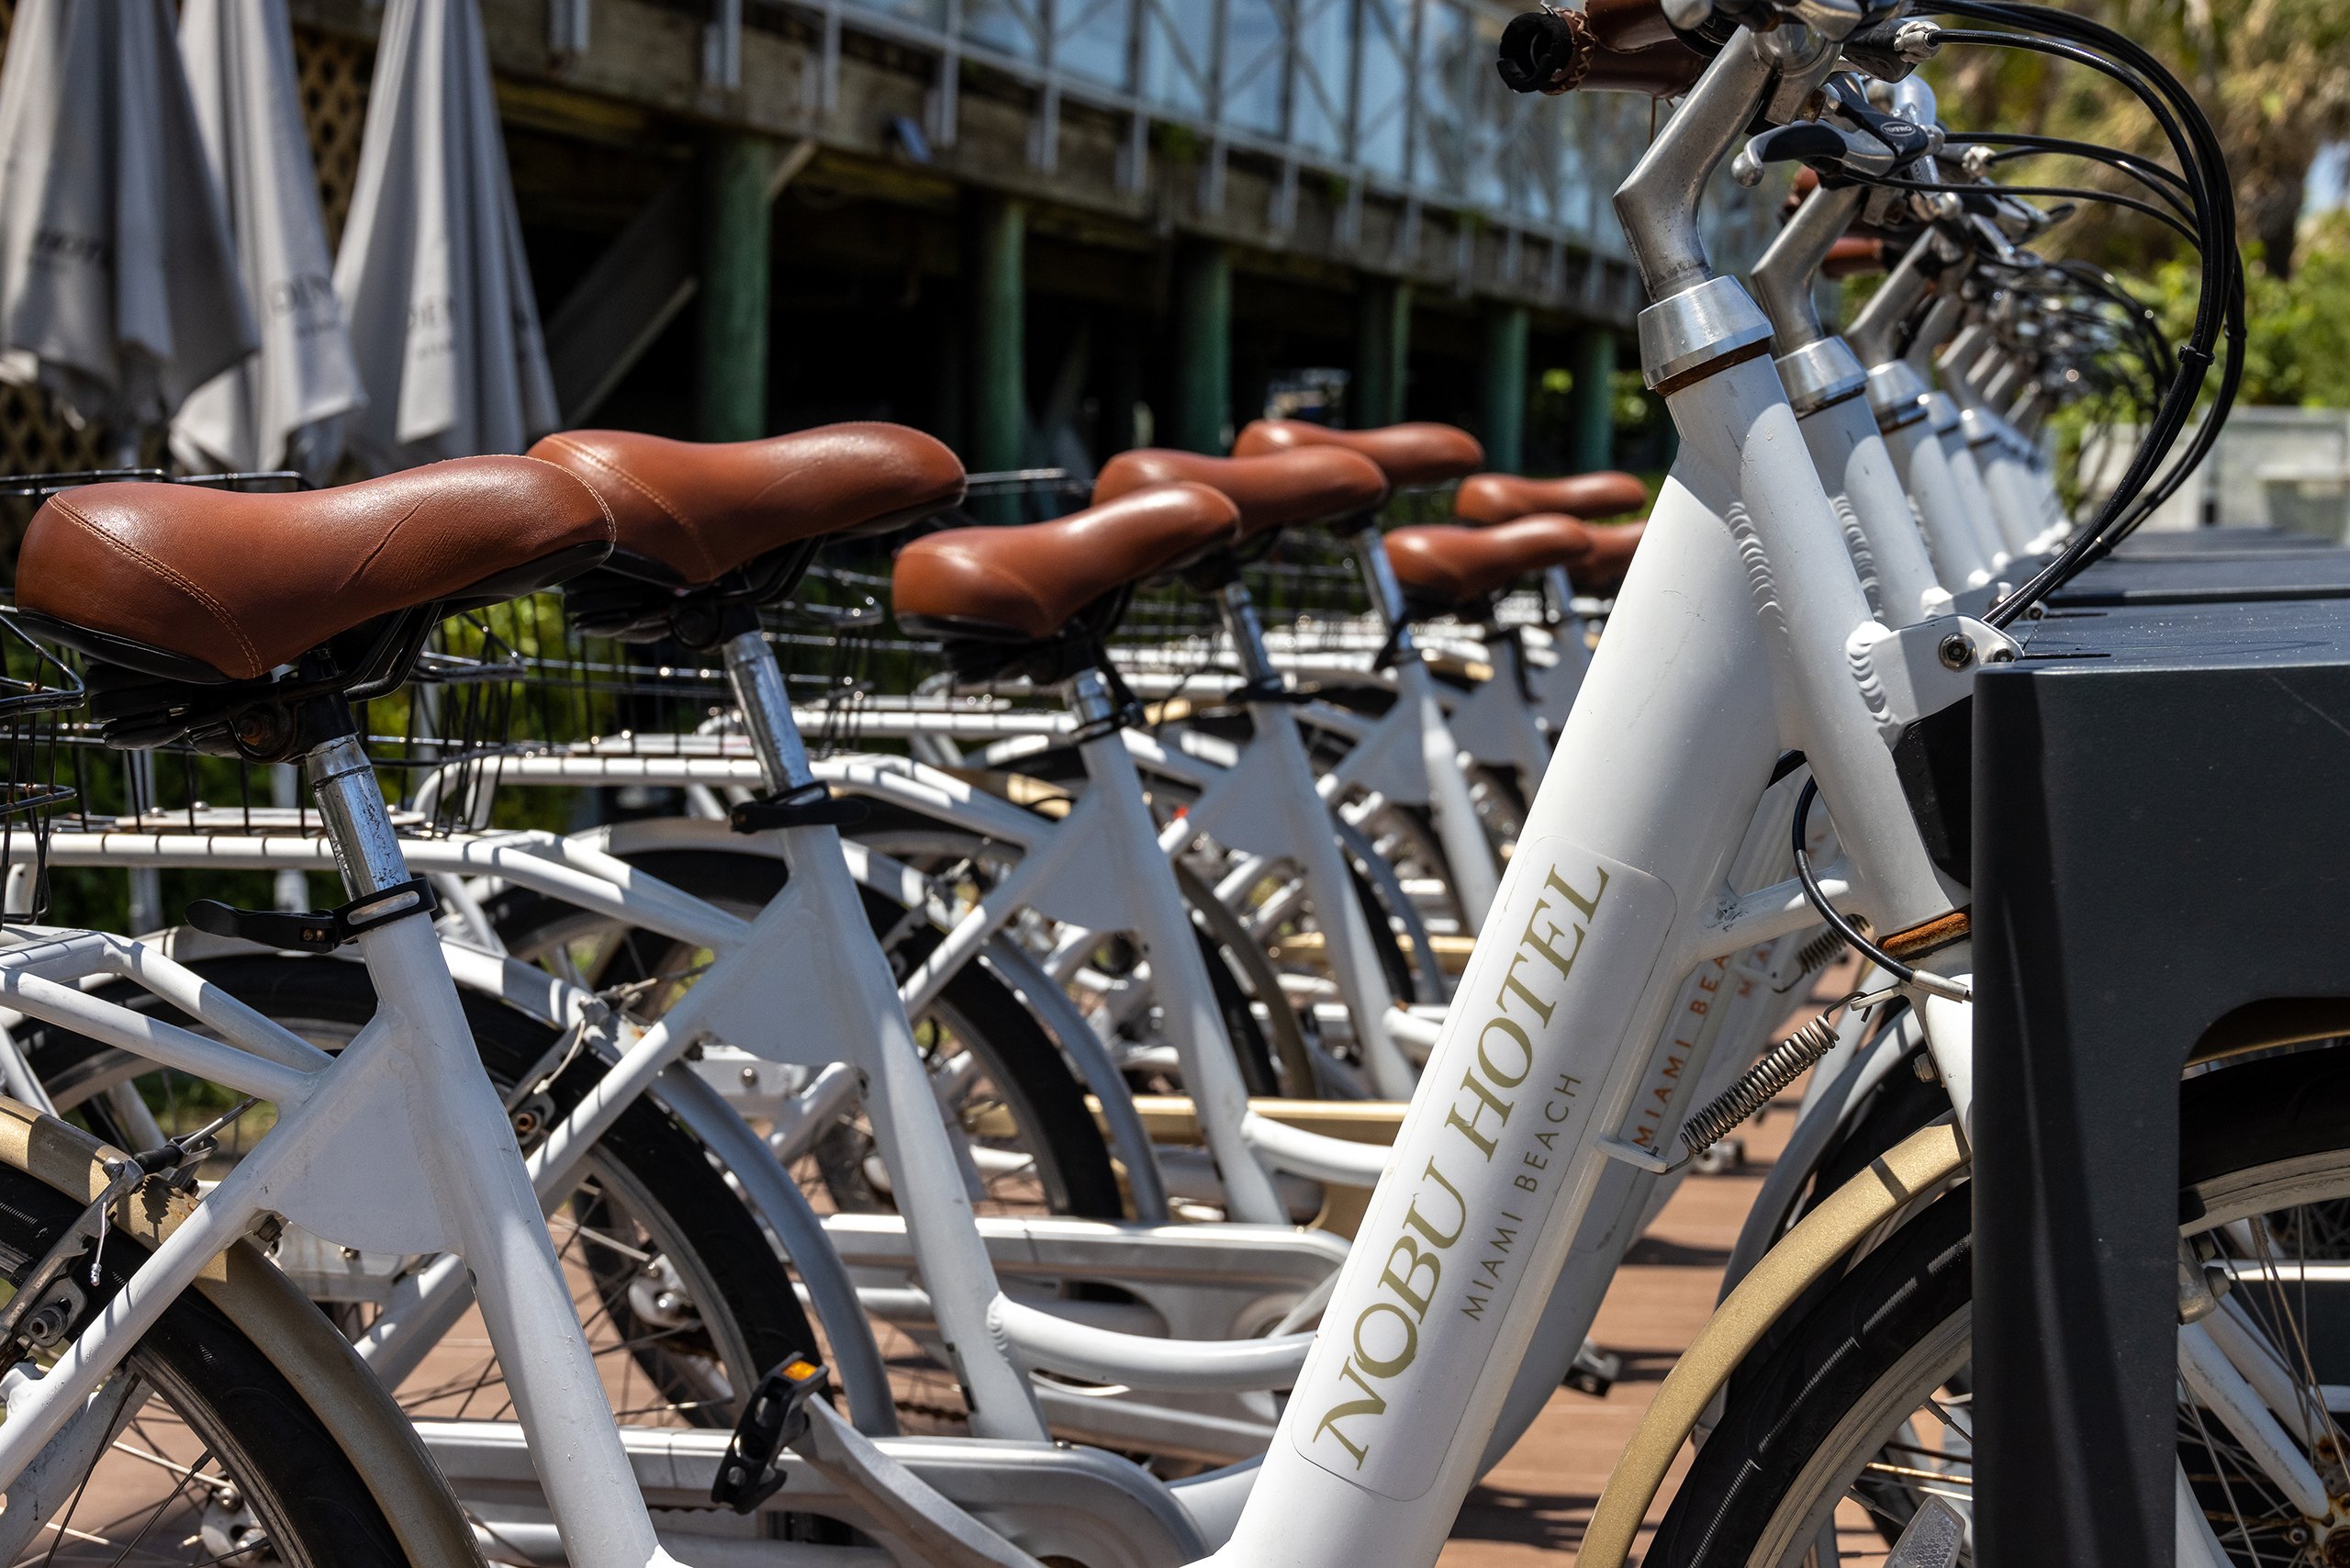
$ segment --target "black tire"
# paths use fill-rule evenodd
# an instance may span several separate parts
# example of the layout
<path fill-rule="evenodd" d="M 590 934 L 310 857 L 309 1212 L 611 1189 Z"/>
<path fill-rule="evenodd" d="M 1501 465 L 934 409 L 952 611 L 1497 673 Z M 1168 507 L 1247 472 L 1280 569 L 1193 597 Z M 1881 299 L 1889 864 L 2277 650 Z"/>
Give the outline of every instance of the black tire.
<path fill-rule="evenodd" d="M 220 1310 L 193 1289 L 174 1299 L 130 1351 L 118 1376 L 137 1375 L 155 1394 L 122 1442 L 166 1452 L 182 1435 L 208 1453 L 204 1477 L 162 1487 L 152 1462 L 106 1451 L 81 1490 L 50 1522 L 109 1539 L 98 1545 L 59 1531 L 52 1559 L 62 1564 L 116 1561 L 114 1533 L 131 1538 L 140 1562 L 222 1562 L 219 1541 L 207 1542 L 203 1529 L 260 1529 L 267 1544 L 226 1558 L 236 1562 L 280 1562 L 309 1568 L 397 1568 L 408 1562 L 389 1522 L 331 1432 L 259 1348 Z M 79 1216 L 84 1205 L 18 1169 L 0 1165 L 0 1272 L 17 1284 Z M 104 1296 L 111 1296 L 148 1255 L 134 1243 L 116 1234 L 103 1251 Z M 117 1465 L 134 1485 L 143 1473 L 158 1489 L 134 1507 L 99 1476 L 115 1474 Z M 227 1520 L 218 1514 L 223 1485 L 233 1485 L 242 1506 Z"/>
<path fill-rule="evenodd" d="M 1119 1218 L 1126 1212 L 1106 1142 L 1086 1104 L 1085 1094 L 1052 1041 L 1013 992 L 981 963 L 965 964 L 945 987 L 940 1005 L 957 1020 L 957 1035 L 984 1065 L 1035 1161 L 1035 1175 L 1050 1212 L 1080 1217 Z M 631 865 L 696 897 L 735 911 L 755 912 L 773 900 L 789 880 L 787 864 L 775 857 L 715 850 L 663 850 L 624 856 Z M 518 888 L 496 899 L 487 911 L 509 946 L 524 952 L 580 915 L 576 907 Z M 899 974 L 909 971 L 944 939 L 926 921 L 901 931 L 907 911 L 870 890 L 859 889 L 876 935 L 893 936 L 887 956 Z M 841 1207 L 871 1211 L 888 1206 L 863 1178 L 861 1155 L 829 1139 L 818 1152 L 827 1187 Z M 608 985 L 663 972 L 670 945 L 665 937 L 633 935 L 597 980 Z"/>
<path fill-rule="evenodd" d="M 1905 1063 L 1891 1068 L 1835 1140 L 1820 1153 L 1806 1190 L 1782 1222 L 1788 1229 L 1903 1139 L 1950 1110 L 1948 1092 L 1938 1082 L 1921 1080 L 1912 1067 Z M 1814 1307 L 1838 1287 L 1838 1279 L 1832 1274 L 1814 1283 L 1750 1351 L 1730 1386 L 1735 1399 Z M 1880 1033 L 1898 1026 L 1897 1014 L 1878 1023 Z"/>
<path fill-rule="evenodd" d="M 1351 846 L 1348 846 L 1347 856 L 1349 879 L 1361 913 L 1371 935 L 1391 995 L 1400 1002 L 1442 1002 L 1446 997 L 1440 970 L 1428 957 L 1432 980 L 1425 979 L 1416 969 L 1394 927 L 1395 912 L 1391 911 Z"/>
<path fill-rule="evenodd" d="M 591 1178 L 572 1202 L 583 1260 L 615 1334 L 649 1383 L 689 1426 L 730 1428 L 740 1415 L 739 1403 L 766 1371 L 794 1354 L 820 1352 L 821 1346 L 771 1241 L 689 1132 L 654 1103 L 641 1098 L 623 1112 L 591 1155 Z M 329 958 L 256 955 L 201 961 L 191 966 L 208 981 L 300 1034 L 302 1023 L 356 1029 L 375 1013 L 375 996 L 365 968 Z M 67 1111 L 105 1137 L 122 1137 L 97 1089 L 144 1070 L 146 1065 L 71 1031 L 35 1022 L 17 1036 L 34 1070 Z M 556 1036 L 535 1020 L 476 993 L 459 992 L 486 1070 L 502 1095 L 543 1064 Z M 600 1241 L 626 1210 L 664 1238 L 663 1259 L 687 1280 L 696 1322 L 686 1327 L 645 1322 L 631 1288 L 642 1275 L 641 1260 Z M 532 1109 L 543 1129 L 568 1113 L 599 1075 L 596 1062 L 581 1061 L 564 1071 Z M 146 991 L 126 986 L 111 998 L 142 1013 L 188 1022 Z"/>
<path fill-rule="evenodd" d="M 1379 852 L 1401 871 L 1433 879 L 1441 884 L 1443 911 L 1452 920 L 1457 932 L 1467 932 L 1472 926 L 1459 900 L 1458 883 L 1446 849 L 1435 827 L 1432 808 L 1390 802 L 1363 823 L 1363 830 Z"/>
<path fill-rule="evenodd" d="M 1241 963 L 1210 931 L 1202 929 L 1195 915 L 1193 929 L 1227 1038 L 1230 1042 L 1246 1088 L 1249 1095 L 1314 1097 L 1315 1090 L 1310 1081 L 1302 1086 L 1285 1087 L 1274 1060 L 1274 1052 L 1251 1008 L 1249 993 L 1234 971 Z M 1286 1008 L 1290 1005 L 1276 989 L 1268 1005 Z"/>
<path fill-rule="evenodd" d="M 1750 1373 L 1697 1455 L 1643 1562 L 1656 1568 L 1712 1568 L 1798 1562 L 1840 1496 L 1860 1499 L 1889 1541 L 1914 1510 L 1918 1495 L 1897 1470 L 1862 1470 L 1886 1437 L 1887 1410 L 1897 1424 L 1918 1406 L 1919 1391 L 1965 1387 L 1972 1298 L 1970 1193 L 1964 1185 L 1935 1200 L 1840 1281 Z M 2321 1206 L 2331 1216 L 2350 1205 L 2350 1050 L 2333 1048 L 2277 1057 L 2199 1076 L 2182 1084 L 2180 1212 L 2187 1231 L 2212 1223 L 2226 1193 L 2260 1193 L 2266 1172 L 2288 1171 L 2308 1185 L 2308 1160 L 2323 1167 L 2318 1188 L 2342 1191 Z M 2191 1474 L 2211 1472 L 2215 1462 L 2207 1449 L 2187 1466 Z M 2216 1485 L 2206 1505 L 2232 1506 Z"/>

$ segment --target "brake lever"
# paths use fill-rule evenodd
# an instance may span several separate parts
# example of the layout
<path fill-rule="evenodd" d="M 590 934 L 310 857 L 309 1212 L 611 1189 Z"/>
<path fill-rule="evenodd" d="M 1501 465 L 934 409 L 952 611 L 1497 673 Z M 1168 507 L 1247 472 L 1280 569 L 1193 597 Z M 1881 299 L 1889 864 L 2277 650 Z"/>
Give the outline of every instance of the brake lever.
<path fill-rule="evenodd" d="M 2014 264 L 2018 249 L 2004 229 L 1989 216 L 1979 211 L 1967 210 L 1964 220 L 1980 247 L 2003 264 Z"/>
<path fill-rule="evenodd" d="M 1933 126 L 1879 110 L 1867 101 L 1864 89 L 1848 76 L 1841 76 L 1830 83 L 1835 112 L 1852 121 L 1893 152 L 1895 167 L 1939 151 L 1940 137 Z"/>
<path fill-rule="evenodd" d="M 1751 187 L 1760 184 L 1765 165 L 1774 162 L 1799 162 L 1818 174 L 1824 186 L 1832 187 L 1889 174 L 1899 161 L 1893 149 L 1871 133 L 1845 129 L 1824 118 L 1774 127 L 1751 138 L 1733 161 L 1730 174 L 1740 185 Z"/>
<path fill-rule="evenodd" d="M 1751 140 L 1732 166 L 1733 178 L 1749 186 L 1760 182 L 1762 166 L 1773 162 L 1799 161 L 1818 174 L 1824 185 L 1883 178 L 1904 165 L 1933 153 L 1941 140 L 1934 129 L 1879 111 L 1866 102 L 1863 89 L 1841 75 L 1824 85 L 1828 108 L 1817 118 L 1772 128 Z"/>

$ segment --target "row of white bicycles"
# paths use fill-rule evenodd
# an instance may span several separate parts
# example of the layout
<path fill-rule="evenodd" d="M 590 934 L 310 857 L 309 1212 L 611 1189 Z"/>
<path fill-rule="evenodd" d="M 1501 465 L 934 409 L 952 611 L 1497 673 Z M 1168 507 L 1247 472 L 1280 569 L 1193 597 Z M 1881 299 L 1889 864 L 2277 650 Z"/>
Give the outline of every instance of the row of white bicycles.
<path fill-rule="evenodd" d="M 1731 1254 L 1719 1310 L 1662 1383 L 1589 1519 L 1579 1562 L 1950 1565 L 1972 1559 L 1970 871 L 1945 780 L 1975 671 L 2025 652 L 2049 597 L 2173 493 L 2208 448 L 2236 384 L 2243 308 L 2226 166 L 2192 97 L 2133 42 L 2072 14 L 1993 0 L 1601 0 L 1512 23 L 1499 69 L 1516 91 L 1667 90 L 1681 99 L 1616 202 L 1651 296 L 1639 342 L 1682 445 L 1644 527 L 1598 522 L 1650 504 L 1635 478 L 1494 476 L 1461 431 L 1252 423 L 1225 457 L 1139 450 L 1111 460 L 1077 511 L 1017 527 L 970 524 L 969 494 L 1013 487 L 911 429 L 860 423 L 723 446 L 592 430 L 329 490 L 145 476 L 50 476 L 18 552 L 9 620 L 0 1126 L 0 1546 L 11 1562 L 1165 1568 L 1202 1559 L 1297 1568 L 1434 1563 L 1463 1498 L 1566 1382 L 1603 1388 L 1613 1368 L 1587 1334 L 1618 1265 L 1680 1180 L 1774 1101 L 1799 1113 Z M 2182 1565 L 2350 1561 L 2350 1461 L 2306 1282 L 2350 1261 L 2350 1099 L 2322 1043 L 2199 1063 L 2183 1085 L 2177 1538 Z M 2170 151 L 2167 160 L 1942 125 L 1916 68 L 1955 47 L 2036 50 L 2128 84 Z M 2033 248 L 2082 199 L 2150 211 L 2202 255 L 2201 313 L 2180 346 L 2109 276 Z M 1785 226 L 1745 285 L 1708 268 L 1696 207 L 1720 164 L 1744 184 L 1799 165 Z M 2060 501 L 2049 421 L 2079 405 L 2137 411 L 2120 485 L 2075 510 Z M 1345 560 L 1357 601 L 1265 624 L 1307 562 Z M 2124 192 L 1994 181 L 2007 158 L 2098 159 Z M 1821 319 L 1817 284 L 1863 268 L 1886 274 L 1841 334 Z M 57 924 L 131 888 L 136 935 Z M 1645 1539 L 1671 1467 L 1696 1454 Z"/>

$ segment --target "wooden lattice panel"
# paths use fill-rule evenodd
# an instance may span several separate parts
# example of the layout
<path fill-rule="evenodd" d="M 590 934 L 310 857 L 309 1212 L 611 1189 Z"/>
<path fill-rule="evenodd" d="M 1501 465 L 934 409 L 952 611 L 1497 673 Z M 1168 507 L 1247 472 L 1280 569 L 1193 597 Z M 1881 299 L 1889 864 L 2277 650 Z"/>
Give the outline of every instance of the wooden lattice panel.
<path fill-rule="evenodd" d="M 80 470 L 102 465 L 98 432 L 91 427 L 76 429 L 66 421 L 45 394 L 37 388 L 0 382 L 0 474 L 16 475 Z"/>
<path fill-rule="evenodd" d="M 368 43 L 297 26 L 292 31 L 300 99 L 309 132 L 330 247 L 338 246 L 356 180 L 374 51 Z"/>
<path fill-rule="evenodd" d="M 293 31 L 300 95 L 311 140 L 330 246 L 338 242 L 355 182 L 374 49 L 364 42 L 297 27 Z M 0 382 L 0 474 L 11 475 L 76 470 L 97 466 L 104 459 L 97 431 L 72 427 L 39 390 Z M 17 6 L 17 0 L 0 0 L 0 62 Z M 144 455 L 149 462 L 162 458 L 162 442 L 151 434 Z"/>
<path fill-rule="evenodd" d="M 34 388 L 0 382 L 0 474 L 14 475 L 81 469 L 98 465 L 97 431 L 70 426 L 44 394 Z M 0 0 L 0 64 L 5 62 L 6 38 L 12 29 L 17 0 Z"/>

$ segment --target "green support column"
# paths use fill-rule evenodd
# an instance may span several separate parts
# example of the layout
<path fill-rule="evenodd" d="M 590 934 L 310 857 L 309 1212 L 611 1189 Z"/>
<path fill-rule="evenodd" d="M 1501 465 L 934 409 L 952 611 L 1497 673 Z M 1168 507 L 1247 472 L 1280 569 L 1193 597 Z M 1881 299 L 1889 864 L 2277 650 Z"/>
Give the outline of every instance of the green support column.
<path fill-rule="evenodd" d="M 765 435 L 771 282 L 771 212 L 768 188 L 778 161 L 774 142 L 755 135 L 720 134 L 708 142 L 703 158 L 696 431 L 703 441 L 748 441 Z"/>
<path fill-rule="evenodd" d="M 1569 367 L 1572 379 L 1569 401 L 1567 465 L 1570 472 L 1586 472 L 1611 467 L 1613 460 L 1613 412 L 1611 385 L 1617 359 L 1617 338 L 1613 332 L 1595 328 L 1585 330 L 1574 340 Z"/>
<path fill-rule="evenodd" d="M 1505 473 L 1518 473 L 1524 463 L 1524 432 L 1528 400 L 1529 316 L 1524 306 L 1499 305 L 1490 308 L 1484 316 L 1482 363 L 1481 434 L 1487 468 Z"/>
<path fill-rule="evenodd" d="M 991 196 L 979 200 L 968 229 L 970 245 L 967 261 L 968 387 L 964 408 L 967 467 L 975 472 L 1005 471 L 1026 465 L 1024 337 L 1024 203 Z M 975 503 L 975 511 L 984 522 L 1011 523 L 1024 520 L 1018 498 L 992 498 Z"/>
<path fill-rule="evenodd" d="M 1227 449 L 1231 419 L 1231 319 L 1232 263 L 1229 251 L 1220 244 L 1187 244 L 1179 254 L 1173 300 L 1174 353 L 1173 406 L 1166 438 L 1169 445 L 1194 452 L 1220 455 Z"/>
<path fill-rule="evenodd" d="M 1348 398 L 1348 424 L 1358 429 L 1397 423 L 1403 419 L 1412 301 L 1411 286 L 1393 278 L 1365 277 L 1359 298 L 1356 363 Z"/>

